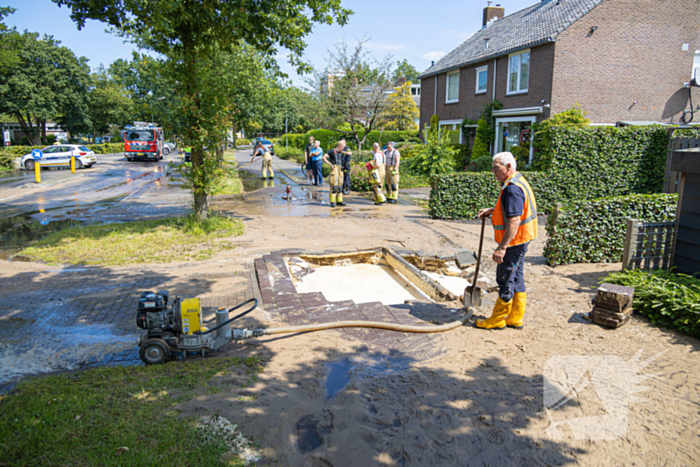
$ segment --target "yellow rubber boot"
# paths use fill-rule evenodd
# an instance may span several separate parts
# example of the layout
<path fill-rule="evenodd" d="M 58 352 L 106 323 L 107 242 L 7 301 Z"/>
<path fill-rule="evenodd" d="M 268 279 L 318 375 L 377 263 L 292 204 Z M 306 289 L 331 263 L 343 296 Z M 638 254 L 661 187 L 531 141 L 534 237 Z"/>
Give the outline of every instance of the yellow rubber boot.
<path fill-rule="evenodd" d="M 523 319 L 525 311 L 526 305 L 526 292 L 516 292 L 513 297 L 511 310 L 509 314 L 506 319 L 506 325 L 518 329 L 522 329 L 523 325 Z"/>
<path fill-rule="evenodd" d="M 499 297 L 494 307 L 491 317 L 485 320 L 476 320 L 476 327 L 487 329 L 502 329 L 506 327 L 506 318 L 509 314 L 513 303 L 513 300 L 506 302 Z"/>

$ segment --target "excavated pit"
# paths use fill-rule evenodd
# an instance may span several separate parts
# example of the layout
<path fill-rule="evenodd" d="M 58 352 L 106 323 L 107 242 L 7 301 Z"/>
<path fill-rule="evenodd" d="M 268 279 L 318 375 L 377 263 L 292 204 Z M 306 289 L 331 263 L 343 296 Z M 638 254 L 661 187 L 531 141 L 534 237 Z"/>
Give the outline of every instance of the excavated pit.
<path fill-rule="evenodd" d="M 473 264 L 460 268 L 455 261 L 441 259 L 437 257 L 412 254 L 402 256 L 384 247 L 365 251 L 325 254 L 301 254 L 294 256 L 286 256 L 285 261 L 296 289 L 298 293 L 320 292 L 330 301 L 352 300 L 357 303 L 380 302 L 385 305 L 399 304 L 414 300 L 429 300 L 435 302 L 446 302 L 457 301 L 469 283 L 467 277 L 474 272 Z"/>

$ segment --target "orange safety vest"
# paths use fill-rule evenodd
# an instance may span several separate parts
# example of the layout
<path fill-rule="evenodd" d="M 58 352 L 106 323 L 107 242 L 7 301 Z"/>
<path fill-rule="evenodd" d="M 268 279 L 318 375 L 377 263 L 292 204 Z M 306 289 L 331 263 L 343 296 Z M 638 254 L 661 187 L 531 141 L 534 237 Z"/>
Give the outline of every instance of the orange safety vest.
<path fill-rule="evenodd" d="M 510 184 L 518 185 L 526 195 L 520 225 L 515 237 L 507 247 L 510 247 L 527 243 L 538 237 L 537 216 L 537 211 L 535 198 L 531 187 L 524 177 L 518 172 L 503 183 L 503 188 Z M 501 202 L 501 197 L 503 190 L 501 190 L 501 194 L 495 207 L 491 220 L 495 233 L 495 240 L 500 244 L 505 234 L 507 220 L 503 212 Z"/>

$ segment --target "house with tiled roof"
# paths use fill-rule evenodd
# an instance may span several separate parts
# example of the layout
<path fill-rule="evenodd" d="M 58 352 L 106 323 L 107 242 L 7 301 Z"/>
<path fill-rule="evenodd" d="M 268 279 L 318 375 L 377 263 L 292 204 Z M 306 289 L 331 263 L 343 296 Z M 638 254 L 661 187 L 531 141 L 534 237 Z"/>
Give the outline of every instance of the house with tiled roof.
<path fill-rule="evenodd" d="M 459 132 L 463 119 L 477 120 L 486 104 L 498 99 L 504 109 L 494 112 L 497 129 L 493 152 L 507 150 L 527 137 L 530 124 L 579 104 L 593 124 L 612 124 L 640 122 L 678 122 L 693 115 L 696 122 L 700 119 L 700 108 L 691 110 L 691 98 L 694 106 L 700 104 L 700 88 L 690 85 L 694 69 L 700 70 L 700 0 L 545 0 L 506 16 L 504 7 L 488 5 L 483 11 L 483 28 L 421 74 L 420 124 L 423 129 L 435 113 L 439 116 L 441 127 L 452 130 L 457 140 L 468 145 L 470 136 Z"/>

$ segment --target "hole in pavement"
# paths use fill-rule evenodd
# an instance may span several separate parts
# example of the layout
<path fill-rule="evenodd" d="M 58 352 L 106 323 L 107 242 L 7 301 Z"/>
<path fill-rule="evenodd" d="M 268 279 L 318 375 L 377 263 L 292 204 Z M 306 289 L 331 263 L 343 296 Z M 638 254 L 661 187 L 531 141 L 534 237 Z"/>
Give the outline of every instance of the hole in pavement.
<path fill-rule="evenodd" d="M 301 453 L 308 453 L 318 448 L 323 444 L 323 440 L 319 432 L 318 425 L 318 420 L 313 415 L 309 414 L 301 418 L 297 424 L 296 428 L 297 438 L 297 447 Z"/>

